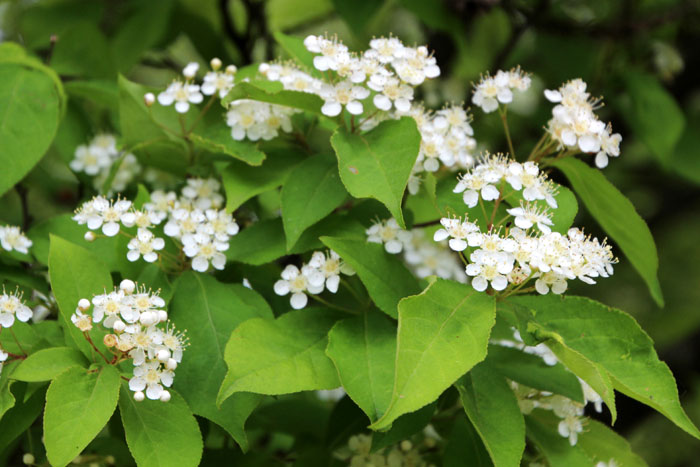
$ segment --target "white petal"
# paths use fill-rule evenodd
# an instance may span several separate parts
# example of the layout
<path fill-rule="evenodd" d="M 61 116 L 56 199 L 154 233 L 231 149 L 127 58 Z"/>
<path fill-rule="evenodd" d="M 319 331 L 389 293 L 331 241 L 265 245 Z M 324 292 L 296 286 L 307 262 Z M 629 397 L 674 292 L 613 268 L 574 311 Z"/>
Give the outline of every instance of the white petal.
<path fill-rule="evenodd" d="M 449 237 L 449 236 L 448 232 L 444 229 L 440 229 L 435 232 L 433 240 L 438 242 L 442 241 Z"/>
<path fill-rule="evenodd" d="M 179 113 L 186 113 L 189 109 L 190 105 L 189 102 L 179 101 L 175 103 L 175 110 Z"/>
<path fill-rule="evenodd" d="M 482 276 L 478 276 L 473 279 L 471 283 L 473 288 L 479 292 L 483 292 L 488 286 L 488 281 L 484 278 Z"/>
<path fill-rule="evenodd" d="M 329 277 L 326 281 L 326 287 L 330 292 L 335 293 L 337 292 L 339 285 L 340 277 L 337 275 L 336 275 Z"/>
<path fill-rule="evenodd" d="M 347 111 L 352 114 L 354 115 L 358 115 L 362 113 L 363 111 L 363 105 L 358 101 L 350 101 L 346 106 Z"/>
<path fill-rule="evenodd" d="M 373 100 L 374 104 L 377 108 L 382 110 L 387 111 L 391 108 L 392 104 L 389 98 L 382 94 L 376 94 Z"/>
<path fill-rule="evenodd" d="M 305 307 L 308 302 L 308 298 L 304 293 L 298 292 L 300 293 L 296 293 L 291 296 L 290 303 L 293 309 L 301 309 Z"/>
<path fill-rule="evenodd" d="M 605 168 L 608 164 L 608 157 L 606 153 L 601 151 L 596 155 L 595 159 L 595 163 L 598 168 Z"/>
<path fill-rule="evenodd" d="M 278 295 L 283 296 L 289 293 L 290 290 L 288 281 L 283 280 L 278 280 L 274 285 L 274 292 Z"/>
<path fill-rule="evenodd" d="M 385 245 L 385 250 L 389 253 L 393 254 L 397 254 L 401 252 L 403 248 L 403 244 L 400 242 L 396 240 L 389 240 Z"/>
<path fill-rule="evenodd" d="M 208 269 L 209 264 L 207 259 L 201 256 L 197 256 L 193 259 L 192 263 L 192 267 L 195 271 L 204 272 Z"/>
<path fill-rule="evenodd" d="M 110 237 L 114 236 L 118 234 L 120 229 L 119 224 L 115 222 L 110 222 L 108 223 L 103 225 L 102 228 L 102 232 L 106 235 Z"/>
<path fill-rule="evenodd" d="M 330 101 L 332 102 L 327 102 L 323 105 L 321 110 L 323 114 L 329 116 L 333 117 L 339 115 L 343 107 L 337 102 Z"/>
<path fill-rule="evenodd" d="M 456 239 L 454 238 L 449 241 L 449 247 L 454 251 L 464 251 L 467 247 L 468 246 L 466 241 L 462 239 Z"/>

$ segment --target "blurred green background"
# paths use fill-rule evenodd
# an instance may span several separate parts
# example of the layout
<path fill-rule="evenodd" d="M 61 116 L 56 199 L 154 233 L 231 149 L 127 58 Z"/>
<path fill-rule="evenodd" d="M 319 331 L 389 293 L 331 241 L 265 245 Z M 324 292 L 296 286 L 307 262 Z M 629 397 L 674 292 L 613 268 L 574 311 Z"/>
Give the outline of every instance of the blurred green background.
<path fill-rule="evenodd" d="M 622 256 L 615 275 L 594 287 L 580 285 L 572 292 L 588 295 L 633 314 L 655 341 L 659 352 L 677 377 L 682 399 L 695 423 L 700 421 L 700 111 L 700 0 L 538 0 L 534 1 L 482 0 L 150 0 L 0 1 L 0 39 L 18 42 L 46 60 L 62 76 L 70 99 L 68 109 L 52 149 L 24 183 L 34 187 L 27 196 L 33 224 L 58 213 L 71 212 L 80 196 L 78 181 L 63 162 L 72 159 L 74 148 L 102 130 L 118 132 L 116 79 L 119 73 L 141 83 L 163 86 L 190 60 L 206 64 L 212 56 L 239 65 L 274 59 L 283 53 L 272 38 L 275 30 L 302 37 L 311 33 L 337 33 L 352 49 L 363 50 L 372 36 L 394 34 L 407 43 L 427 44 L 437 57 L 443 75 L 418 90 L 428 106 L 437 107 L 448 101 L 469 102 L 472 84 L 484 72 L 518 65 L 533 74 L 533 89 L 512 108 L 510 123 L 516 147 L 529 148 L 538 139 L 552 109 L 542 96 L 542 89 L 558 87 L 565 80 L 579 77 L 588 82 L 591 94 L 604 97 L 605 105 L 598 113 L 623 135 L 622 155 L 603 171 L 630 199 L 649 224 L 656 240 L 660 259 L 660 279 L 666 301 L 665 309 L 656 308 L 641 280 Z M 620 395 L 618 431 L 631 440 L 634 449 L 653 466 L 700 465 L 700 444 L 648 409 Z M 497 151 L 506 149 L 497 115 L 485 115 L 476 108 L 474 127 L 482 148 Z M 22 223 L 19 191 L 12 191 L 0 200 L 0 222 Z M 597 236 L 602 232 L 584 210 L 575 222 Z"/>

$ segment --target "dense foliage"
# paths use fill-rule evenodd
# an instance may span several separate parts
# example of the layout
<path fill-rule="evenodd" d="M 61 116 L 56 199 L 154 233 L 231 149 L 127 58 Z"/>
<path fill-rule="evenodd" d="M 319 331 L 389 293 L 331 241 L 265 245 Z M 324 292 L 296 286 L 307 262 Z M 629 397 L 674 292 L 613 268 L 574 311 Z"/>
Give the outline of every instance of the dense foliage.
<path fill-rule="evenodd" d="M 683 464 L 700 433 L 682 407 L 675 378 L 655 349 L 652 337 L 665 348 L 695 331 L 700 320 L 683 312 L 697 303 L 693 206 L 679 208 L 671 197 L 700 180 L 695 149 L 698 110 L 683 82 L 684 56 L 673 46 L 700 28 L 693 1 L 644 2 L 635 12 L 603 2 L 507 2 L 494 6 L 454 2 L 327 2 L 323 1 L 103 2 L 63 1 L 3 3 L 0 54 L 0 280 L 0 462 L 15 465 L 368 465 L 623 466 Z M 688 225 L 675 232 L 663 231 L 657 248 L 653 221 L 668 203 Z M 657 438 L 689 447 L 669 453 L 644 438 L 662 423 L 678 427 Z M 647 167 L 658 183 L 634 188 L 634 177 Z M 642 423 L 633 411 L 644 405 L 664 418 Z M 661 195 L 647 194 L 666 179 L 670 187 Z"/>

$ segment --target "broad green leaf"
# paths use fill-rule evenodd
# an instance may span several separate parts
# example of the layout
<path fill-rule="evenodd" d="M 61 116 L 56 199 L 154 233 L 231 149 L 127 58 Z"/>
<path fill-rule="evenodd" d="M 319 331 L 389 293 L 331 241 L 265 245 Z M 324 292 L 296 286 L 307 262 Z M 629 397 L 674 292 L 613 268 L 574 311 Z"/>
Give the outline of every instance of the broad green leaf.
<path fill-rule="evenodd" d="M 657 250 L 652 236 L 647 225 L 637 212 L 632 204 L 615 186 L 611 184 L 599 170 L 592 168 L 575 158 L 564 158 L 552 164 L 562 171 L 570 181 L 572 186 L 588 210 L 606 232 L 617 244 L 647 284 L 651 294 L 657 304 L 662 307 L 664 302 L 657 276 L 658 264 Z"/>
<path fill-rule="evenodd" d="M 216 397 L 226 373 L 224 354 L 226 343 L 234 329 L 243 322 L 252 318 L 273 318 L 272 312 L 268 304 L 254 291 L 237 284 L 222 284 L 209 275 L 186 271 L 179 279 L 169 309 L 170 318 L 180 329 L 186 329 L 190 345 L 186 357 L 177 369 L 178 380 L 197 384 L 182 384 L 177 388 L 195 414 L 206 417 L 225 428 L 243 449 L 247 450 L 247 438 L 244 431 L 245 420 L 259 403 L 260 396 L 252 394 L 237 394 L 225 401 L 220 408 L 216 406 Z"/>
<path fill-rule="evenodd" d="M 361 39 L 365 38 L 367 28 L 371 22 L 373 17 L 382 7 L 385 2 L 377 0 L 358 0 L 351 2 L 340 0 L 333 0 L 333 4 L 338 14 L 347 24 L 355 36 Z"/>
<path fill-rule="evenodd" d="M 313 62 L 314 55 L 306 49 L 303 42 L 303 38 L 287 35 L 279 31 L 274 31 L 273 37 L 289 56 L 292 58 L 308 72 L 319 79 L 323 75 L 314 67 Z"/>
<path fill-rule="evenodd" d="M 584 433 L 579 437 L 577 445 L 585 452 L 596 462 L 609 462 L 612 458 L 616 461 L 618 465 L 626 467 L 644 467 L 648 465 L 642 458 L 633 452 L 627 440 L 605 425 L 593 419 L 589 419 L 586 424 Z"/>
<path fill-rule="evenodd" d="M 325 440 L 325 444 L 330 449 L 335 449 L 346 444 L 349 438 L 366 429 L 368 422 L 368 418 L 360 408 L 354 403 L 350 397 L 346 395 L 336 403 L 329 415 Z"/>
<path fill-rule="evenodd" d="M 589 467 L 594 465 L 593 459 L 586 454 L 579 446 L 571 446 L 568 439 L 561 436 L 557 431 L 557 425 L 560 420 L 553 413 L 537 409 L 525 417 L 527 431 L 527 436 L 539 450 L 543 454 L 549 465 L 556 466 L 579 467 Z"/>
<path fill-rule="evenodd" d="M 322 237 L 321 241 L 329 248 L 338 253 L 344 261 L 356 271 L 374 302 L 383 311 L 394 318 L 398 316 L 397 305 L 402 298 L 419 293 L 420 287 L 417 280 L 396 256 L 386 253 L 382 245 L 369 243 L 364 239 L 353 239 L 326 237 Z"/>
<path fill-rule="evenodd" d="M 236 328 L 226 346 L 225 359 L 228 366 L 228 372 L 218 395 L 218 403 L 221 404 L 233 394 L 239 392 L 251 392 L 271 395 L 292 393 L 302 391 L 334 388 L 339 386 L 338 375 L 332 362 L 324 352 L 328 342 L 328 332 L 338 318 L 336 313 L 323 309 L 308 308 L 301 310 L 291 311 L 274 320 L 259 318 L 250 319 Z"/>
<path fill-rule="evenodd" d="M 443 455 L 443 467 L 463 467 L 466 458 L 468 459 L 470 467 L 492 467 L 493 464 L 485 447 L 474 427 L 464 415 L 456 417 L 448 438 Z"/>
<path fill-rule="evenodd" d="M 17 64 L 0 62 L 0 82 L 4 83 L 0 89 L 0 164 L 3 168 L 0 172 L 0 197 L 18 182 L 38 163 L 49 147 L 57 131 L 60 115 L 59 94 L 54 82 L 49 76 L 41 71 Z"/>
<path fill-rule="evenodd" d="M 170 301 L 174 292 L 173 286 L 170 282 L 166 273 L 156 264 L 147 264 L 142 270 L 138 277 L 133 280 L 139 284 L 143 284 L 154 290 L 159 290 L 159 296 L 165 300 L 166 304 Z"/>
<path fill-rule="evenodd" d="M 119 408 L 128 447 L 136 462 L 141 467 L 168 467 L 173 466 L 186 467 L 199 465 L 203 449 L 202 437 L 196 420 L 186 402 L 178 393 L 170 388 L 171 400 L 166 403 L 148 400 L 137 403 L 125 382 L 121 388 L 119 396 Z M 197 382 L 191 382 L 195 387 Z"/>
<path fill-rule="evenodd" d="M 144 52 L 157 45 L 167 32 L 172 20 L 172 11 L 176 5 L 166 0 L 155 0 L 157 1 L 142 2 L 138 3 L 132 14 L 125 19 L 114 32 L 111 42 L 114 58 L 121 72 L 127 72 L 139 59 Z M 134 41 L 134 37 L 138 37 L 138 41 Z"/>
<path fill-rule="evenodd" d="M 99 257 L 83 248 L 51 234 L 51 243 L 49 255 L 49 276 L 53 292 L 56 298 L 60 313 L 60 319 L 72 341 L 88 358 L 97 358 L 82 333 L 71 321 L 71 317 L 76 309 L 78 301 L 82 298 L 92 299 L 93 296 L 112 289 L 112 279 L 108 269 Z M 93 341 L 103 352 L 107 350 L 102 343 L 102 333 L 96 325 L 90 333 Z"/>
<path fill-rule="evenodd" d="M 383 203 L 404 229 L 405 225 L 401 205 L 403 196 L 412 169 L 418 155 L 420 144 L 420 136 L 413 118 L 404 117 L 398 120 L 391 120 L 380 123 L 377 127 L 364 134 L 349 133 L 346 129 L 338 128 L 331 138 L 331 143 L 338 158 L 339 173 L 342 181 L 349 193 L 356 198 L 373 198 Z"/>
<path fill-rule="evenodd" d="M 0 375 L 0 421 L 1 421 L 5 413 L 15 407 L 16 399 L 12 392 L 12 388 L 14 381 L 14 372 L 18 365 L 17 361 L 11 361 L 3 364 Z"/>
<path fill-rule="evenodd" d="M 583 403 L 583 396 L 580 382 L 574 374 L 566 369 L 561 363 L 551 366 L 546 364 L 540 357 L 523 352 L 519 350 L 498 345 L 491 345 L 488 350 L 487 363 L 492 367 L 509 379 L 533 388 L 558 394 Z"/>
<path fill-rule="evenodd" d="M 17 380 L 29 382 L 38 382 L 51 380 L 62 373 L 66 370 L 75 367 L 86 367 L 87 361 L 83 354 L 74 348 L 64 347 L 54 347 L 41 350 L 31 355 L 22 362 L 13 373 L 12 377 Z"/>
<path fill-rule="evenodd" d="M 525 423 L 516 397 L 505 378 L 485 362 L 481 362 L 456 382 L 465 411 L 473 425 L 479 434 L 495 466 L 519 466 L 525 447 Z"/>
<path fill-rule="evenodd" d="M 108 422 L 116 407 L 119 393 L 120 379 L 118 370 L 112 366 L 104 366 L 89 372 L 83 368 L 72 368 L 66 371 L 53 380 L 46 395 L 46 407 L 44 415 L 44 442 L 49 460 L 53 466 L 67 465 L 89 444 Z"/>
<path fill-rule="evenodd" d="M 74 25 L 63 33 L 55 44 L 51 58 L 51 67 L 62 76 L 73 77 L 88 77 L 108 79 L 116 76 L 116 71 L 107 40 L 104 34 L 97 24 L 87 19 Z"/>
<path fill-rule="evenodd" d="M 211 152 L 225 154 L 233 157 L 251 166 L 260 166 L 266 158 L 265 154 L 259 149 L 257 144 L 250 141 L 240 141 L 234 140 L 231 134 L 231 128 L 225 123 L 225 117 L 218 112 L 212 109 L 208 113 L 204 119 L 195 128 L 189 137 L 192 142 L 197 146 Z"/>
<path fill-rule="evenodd" d="M 578 203 L 575 196 L 572 191 L 565 187 L 560 185 L 556 185 L 558 193 L 555 197 L 558 207 L 554 210 L 543 200 L 530 201 L 529 203 L 536 206 L 541 210 L 547 209 L 552 216 L 551 219 L 553 223 L 552 230 L 560 233 L 565 234 L 572 225 L 578 211 Z M 522 196 L 523 191 L 516 191 L 506 198 L 506 202 L 514 207 L 519 207 L 521 202 L 528 203 Z"/>
<path fill-rule="evenodd" d="M 370 310 L 359 316 L 344 320 L 335 324 L 328 335 L 328 345 L 326 352 L 335 365 L 341 383 L 346 392 L 367 415 L 372 422 L 378 420 L 389 405 L 392 396 L 396 342 L 396 328 L 386 317 L 377 312 Z"/>
<path fill-rule="evenodd" d="M 242 162 L 233 161 L 221 172 L 222 180 L 226 195 L 226 210 L 232 213 L 245 202 L 256 195 L 280 186 L 284 183 L 292 169 L 303 159 L 303 155 L 292 151 L 275 151 L 270 153 L 260 167 L 253 167 Z"/>
<path fill-rule="evenodd" d="M 414 411 L 438 398 L 440 394 L 486 356 L 489 336 L 495 321 L 495 302 L 492 296 L 475 291 L 471 286 L 450 281 L 437 279 L 419 295 L 405 298 L 399 303 L 399 319 L 394 386 L 391 404 L 380 420 L 370 427 L 376 430 L 387 427 L 402 414 Z"/>
<path fill-rule="evenodd" d="M 622 108 L 622 113 L 631 129 L 644 143 L 663 165 L 668 166 L 673 156 L 675 147 L 682 135 L 686 122 L 682 111 L 672 94 L 663 87 L 657 78 L 652 75 L 636 71 L 628 71 L 623 76 L 627 93 L 630 99 L 630 105 Z"/>
<path fill-rule="evenodd" d="M 30 427 L 43 411 L 45 404 L 46 387 L 40 387 L 33 393 L 25 398 L 25 390 L 20 394 L 16 394 L 16 404 L 4 414 L 0 420 L 3 428 L 0 432 L 0 452 L 5 451 L 10 444 L 21 435 Z M 13 385 L 14 390 L 21 385 Z"/>
<path fill-rule="evenodd" d="M 306 159 L 294 168 L 286 179 L 281 192 L 282 216 L 286 237 L 286 245 L 288 249 L 292 247 L 306 229 L 329 214 L 346 199 L 347 193 L 339 179 L 336 160 L 320 155 Z"/>
<path fill-rule="evenodd" d="M 0 44 L 0 63 L 14 64 L 18 65 L 42 72 L 50 78 L 53 82 L 59 97 L 59 106 L 62 114 L 65 110 L 67 100 L 63 83 L 58 74 L 50 67 L 46 65 L 37 57 L 28 55 L 24 48 L 13 42 L 5 41 Z"/>
<path fill-rule="evenodd" d="M 229 92 L 222 101 L 222 105 L 227 108 L 231 102 L 241 99 L 247 99 L 290 107 L 308 111 L 319 114 L 323 102 L 320 97 L 314 94 L 297 91 L 284 90 L 282 84 L 278 82 L 266 81 L 252 81 L 250 82 L 241 82 L 235 85 Z"/>
<path fill-rule="evenodd" d="M 583 297 L 559 297 L 548 295 L 537 297 L 515 297 L 513 301 L 531 310 L 529 327 L 534 334 L 544 338 L 548 338 L 580 354 L 599 365 L 607 372 L 615 389 L 657 410 L 695 438 L 700 438 L 700 433 L 684 412 L 680 404 L 674 378 L 666 364 L 659 360 L 651 340 L 631 316 L 621 311 Z"/>
<path fill-rule="evenodd" d="M 116 110 L 118 107 L 118 89 L 115 82 L 110 80 L 75 80 L 66 82 L 64 86 L 66 91 L 70 97 L 76 97 L 88 100 L 91 102 L 99 104 L 110 110 Z"/>
<path fill-rule="evenodd" d="M 372 445 L 371 450 L 374 452 L 386 447 L 397 444 L 406 439 L 423 430 L 430 422 L 436 412 L 437 402 L 434 402 L 414 412 L 408 413 L 403 415 L 393 422 L 391 428 L 387 431 L 374 432 L 372 436 Z"/>

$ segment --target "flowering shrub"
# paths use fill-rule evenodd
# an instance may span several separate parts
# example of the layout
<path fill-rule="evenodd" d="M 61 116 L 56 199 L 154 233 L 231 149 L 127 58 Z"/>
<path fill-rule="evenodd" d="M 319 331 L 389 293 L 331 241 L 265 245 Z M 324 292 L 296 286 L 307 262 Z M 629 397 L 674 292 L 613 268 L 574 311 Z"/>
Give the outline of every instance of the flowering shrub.
<path fill-rule="evenodd" d="M 41 416 L 41 438 L 30 435 L 25 464 L 119 463 L 115 456 L 131 456 L 138 466 L 197 465 L 233 453 L 260 453 L 261 466 L 276 460 L 285 465 L 418 466 L 441 465 L 528 465 L 645 465 L 623 438 L 600 420 L 617 420 L 616 391 L 647 405 L 697 439 L 700 433 L 681 407 L 674 377 L 657 355 L 650 338 L 629 314 L 578 294 L 613 275 L 617 263 L 630 262 L 644 279 L 655 302 L 662 304 L 655 244 L 646 223 L 602 171 L 620 155 L 621 136 L 596 113 L 603 101 L 578 77 L 535 94 L 549 117 L 537 143 L 512 138 L 509 109 L 531 93 L 537 70 L 489 70 L 473 85 L 472 104 L 423 102 L 430 82 L 441 80 L 440 64 L 428 46 L 410 46 L 395 36 L 371 38 L 364 50 L 353 51 L 334 35 L 284 36 L 275 36 L 292 58 L 238 67 L 213 57 L 206 68 L 196 60 L 185 64 L 171 81 L 152 87 L 118 77 L 119 131 L 102 131 L 71 145 L 64 162 L 83 187 L 73 213 L 50 218 L 26 232 L 16 225 L 0 226 L 3 291 L 0 300 L 0 424 L 10 435 L 0 434 L 0 449 L 5 449 Z M 8 82 L 32 82 L 45 104 L 23 101 L 29 93 L 0 94 L 0 105 L 16 119 L 49 119 L 54 127 L 68 107 L 64 88 L 76 89 L 14 43 L 0 44 L 0 74 Z M 293 423 L 316 431 L 315 406 L 333 406 L 325 445 L 309 447 L 303 439 L 268 434 L 276 406 L 295 403 Z M 503 139 L 481 137 L 471 123 L 497 112 Z M 20 182 L 31 167 L 15 166 L 0 176 L 2 191 Z M 575 224 L 580 201 L 604 230 Z"/>

